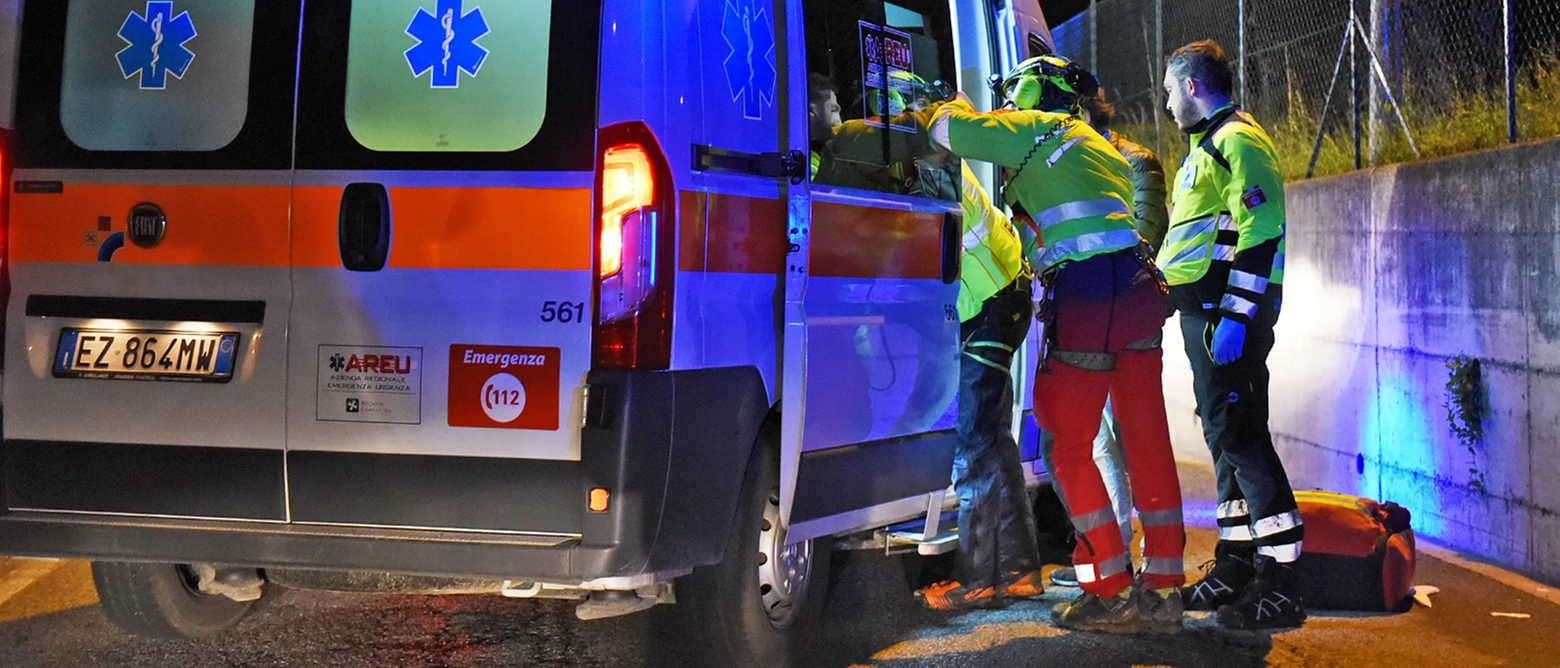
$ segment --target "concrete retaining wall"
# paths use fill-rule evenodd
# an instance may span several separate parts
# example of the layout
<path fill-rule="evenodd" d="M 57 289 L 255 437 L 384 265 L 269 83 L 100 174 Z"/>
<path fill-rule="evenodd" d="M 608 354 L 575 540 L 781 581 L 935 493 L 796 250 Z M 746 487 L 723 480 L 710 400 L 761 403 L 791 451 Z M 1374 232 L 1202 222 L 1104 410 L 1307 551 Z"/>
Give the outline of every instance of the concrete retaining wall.
<path fill-rule="evenodd" d="M 1272 432 L 1297 489 L 1320 488 L 1396 501 L 1412 510 L 1416 532 L 1552 582 L 1560 582 L 1560 260 L 1560 139 L 1292 184 L 1286 189 L 1289 217 L 1285 303 L 1271 360 Z M 1481 360 L 1485 389 L 1484 444 L 1471 453 L 1456 439 L 1447 416 L 1448 359 L 1461 353 Z M 1166 335 L 1166 393 L 1177 453 L 1208 459 L 1190 397 L 1190 376 L 1173 322 Z M 1470 483 L 1482 475 L 1484 490 Z"/>

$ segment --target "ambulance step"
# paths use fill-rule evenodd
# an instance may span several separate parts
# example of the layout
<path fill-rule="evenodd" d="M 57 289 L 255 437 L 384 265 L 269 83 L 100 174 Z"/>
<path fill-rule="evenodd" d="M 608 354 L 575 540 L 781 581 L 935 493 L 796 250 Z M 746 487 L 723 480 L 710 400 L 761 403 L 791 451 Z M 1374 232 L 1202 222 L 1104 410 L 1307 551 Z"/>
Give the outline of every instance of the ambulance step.
<path fill-rule="evenodd" d="M 940 514 L 936 525 L 938 529 L 936 533 L 928 538 L 925 534 L 926 519 L 920 519 L 891 526 L 884 530 L 884 541 L 887 553 L 892 554 L 904 553 L 913 549 L 922 556 L 932 556 L 947 553 L 958 548 L 957 511 Z"/>
<path fill-rule="evenodd" d="M 958 536 L 956 528 L 949 528 L 928 539 L 920 532 L 891 532 L 886 535 L 887 554 L 898 554 L 908 552 L 913 548 L 917 553 L 923 556 L 933 556 L 950 552 L 958 548 Z"/>

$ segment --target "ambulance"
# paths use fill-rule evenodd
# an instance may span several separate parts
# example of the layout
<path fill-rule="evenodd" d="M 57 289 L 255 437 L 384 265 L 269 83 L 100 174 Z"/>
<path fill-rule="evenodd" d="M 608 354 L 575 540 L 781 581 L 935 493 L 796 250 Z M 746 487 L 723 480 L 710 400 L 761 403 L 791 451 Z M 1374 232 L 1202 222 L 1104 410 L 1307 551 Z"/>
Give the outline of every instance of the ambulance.
<path fill-rule="evenodd" d="M 0 457 L 0 555 L 89 559 L 104 612 L 127 632 L 156 637 L 199 637 L 227 630 L 274 586 L 575 599 L 581 619 L 627 614 L 666 602 L 698 624 L 712 661 L 721 665 L 773 665 L 794 654 L 822 600 L 833 547 L 945 546 L 957 387 L 959 206 L 946 196 L 947 156 L 934 155 L 913 113 L 959 89 L 989 107 L 988 77 L 1052 45 L 1036 0 L 27 0 L 4 58 L 14 58 L 14 108 L 0 153 L 6 169 L 3 436 Z M 1032 461 L 1034 429 L 1022 400 L 1013 407 Z M 855 153 L 834 152 L 831 133 L 851 128 Z"/>

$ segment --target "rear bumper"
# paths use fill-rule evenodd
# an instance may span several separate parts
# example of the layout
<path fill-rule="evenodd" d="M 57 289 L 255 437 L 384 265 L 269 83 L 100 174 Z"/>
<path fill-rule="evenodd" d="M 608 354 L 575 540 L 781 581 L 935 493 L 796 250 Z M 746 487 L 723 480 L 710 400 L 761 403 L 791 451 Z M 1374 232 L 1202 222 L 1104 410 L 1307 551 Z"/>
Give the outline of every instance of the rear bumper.
<path fill-rule="evenodd" d="M 290 522 L 215 518 L 180 507 L 164 486 L 155 511 L 123 505 L 149 502 L 121 490 L 138 488 L 135 480 L 113 480 L 119 468 L 78 463 L 68 471 L 26 460 L 47 447 L 47 442 L 6 442 L 0 452 L 5 475 L 0 484 L 7 510 L 0 512 L 0 554 L 130 561 L 211 562 L 250 566 L 391 572 L 439 576 L 523 579 L 562 583 L 680 571 L 720 561 L 748 458 L 770 404 L 760 375 L 751 367 L 663 372 L 592 372 L 579 462 L 475 461 L 441 456 L 367 467 L 368 472 L 340 484 L 359 487 L 328 509 L 340 519 L 300 521 L 295 497 Z M 445 478 L 418 488 L 386 487 L 395 477 L 383 471 L 411 464 L 429 471 L 491 470 L 467 486 Z M 410 519 L 395 526 L 439 526 L 453 529 L 407 529 L 360 525 L 349 516 L 372 504 L 362 499 L 396 503 Z M 591 513 L 584 508 L 590 488 L 610 490 L 609 512 Z M 418 513 L 439 513 L 439 524 L 414 522 Z M 86 489 L 86 485 L 115 487 L 117 495 Z"/>

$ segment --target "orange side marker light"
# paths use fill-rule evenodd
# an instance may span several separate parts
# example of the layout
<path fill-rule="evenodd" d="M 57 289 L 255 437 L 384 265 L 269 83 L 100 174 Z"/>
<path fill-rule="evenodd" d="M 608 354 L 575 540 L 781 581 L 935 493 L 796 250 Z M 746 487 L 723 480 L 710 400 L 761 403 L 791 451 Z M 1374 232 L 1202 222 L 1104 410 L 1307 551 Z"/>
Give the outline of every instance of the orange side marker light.
<path fill-rule="evenodd" d="M 591 513 L 603 513 L 607 512 L 609 506 L 610 494 L 609 490 L 605 488 L 592 488 L 589 494 L 588 508 Z"/>

